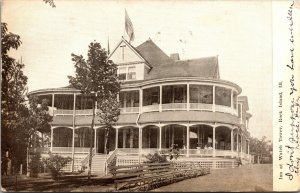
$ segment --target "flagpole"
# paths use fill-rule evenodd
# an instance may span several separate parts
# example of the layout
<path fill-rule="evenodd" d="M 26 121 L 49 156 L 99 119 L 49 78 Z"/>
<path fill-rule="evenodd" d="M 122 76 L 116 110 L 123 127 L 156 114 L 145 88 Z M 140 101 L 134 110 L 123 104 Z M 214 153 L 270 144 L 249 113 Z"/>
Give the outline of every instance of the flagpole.
<path fill-rule="evenodd" d="M 125 33 L 126 29 L 125 30 L 126 26 L 126 8 L 124 8 L 124 32 L 123 37 L 126 41 L 125 36 L 125 35 L 126 31 Z"/>

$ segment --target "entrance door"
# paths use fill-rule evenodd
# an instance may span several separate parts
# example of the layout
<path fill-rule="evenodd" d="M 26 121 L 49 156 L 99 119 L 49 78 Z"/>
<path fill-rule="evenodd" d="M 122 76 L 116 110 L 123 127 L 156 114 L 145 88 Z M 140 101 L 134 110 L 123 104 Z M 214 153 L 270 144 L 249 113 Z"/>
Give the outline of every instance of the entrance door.
<path fill-rule="evenodd" d="M 105 134 L 105 130 L 103 129 L 97 129 L 97 153 L 104 153 L 104 144 Z"/>

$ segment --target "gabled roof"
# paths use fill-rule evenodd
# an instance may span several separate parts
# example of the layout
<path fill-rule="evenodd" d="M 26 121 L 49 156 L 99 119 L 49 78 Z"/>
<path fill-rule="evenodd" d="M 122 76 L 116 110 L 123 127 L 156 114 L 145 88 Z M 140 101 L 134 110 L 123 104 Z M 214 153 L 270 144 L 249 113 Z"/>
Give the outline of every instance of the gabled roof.
<path fill-rule="evenodd" d="M 162 51 L 150 38 L 148 40 L 136 47 L 136 49 L 149 63 L 153 66 L 162 65 L 166 65 L 174 62 L 171 58 Z"/>
<path fill-rule="evenodd" d="M 125 45 L 127 46 L 140 58 L 145 61 L 145 64 L 150 68 L 152 68 L 151 64 L 140 52 L 125 39 L 122 36 L 122 38 L 117 45 L 116 47 L 115 45 L 115 47 L 108 57 L 108 59 L 112 56 L 119 46 L 123 43 L 127 44 Z"/>
<path fill-rule="evenodd" d="M 218 62 L 218 58 L 215 56 L 211 57 L 201 58 L 197 59 L 185 60 L 172 61 L 174 62 L 168 64 L 156 66 L 147 74 L 145 75 L 145 79 L 156 79 L 160 78 L 181 77 L 198 77 L 210 79 L 220 79 L 219 74 Z"/>
<path fill-rule="evenodd" d="M 151 71 L 145 75 L 145 80 L 154 79 L 176 77 L 198 77 L 212 79 L 220 79 L 219 73 L 218 60 L 217 56 L 185 60 L 177 60 L 175 61 L 166 54 L 150 39 L 149 39 L 135 48 L 153 67 Z"/>

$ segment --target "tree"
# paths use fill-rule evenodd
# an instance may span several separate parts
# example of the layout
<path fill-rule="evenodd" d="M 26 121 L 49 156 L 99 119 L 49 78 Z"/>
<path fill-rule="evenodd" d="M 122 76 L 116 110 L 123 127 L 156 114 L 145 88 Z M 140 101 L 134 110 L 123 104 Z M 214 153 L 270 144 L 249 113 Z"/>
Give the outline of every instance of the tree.
<path fill-rule="evenodd" d="M 105 129 L 105 153 L 107 153 L 107 142 L 110 130 L 111 130 L 113 125 L 118 119 L 120 112 L 119 108 L 119 104 L 117 100 L 117 96 L 120 90 L 120 83 L 117 76 L 117 65 L 110 60 L 108 60 L 108 55 L 104 48 L 101 48 L 101 44 L 94 41 L 90 43 L 88 53 L 88 58 L 86 61 L 82 55 L 78 55 L 72 54 L 72 60 L 75 66 L 75 77 L 68 76 L 70 84 L 75 88 L 80 90 L 83 95 L 91 97 L 93 106 L 93 111 L 91 125 L 91 129 L 94 130 L 95 116 L 95 104 L 97 100 L 97 107 L 100 111 L 96 114 L 99 116 L 99 122 L 104 125 Z M 90 149 L 89 166 L 88 175 L 88 179 L 90 179 L 91 170 L 92 154 L 92 143 Z M 91 142 L 93 140 L 92 135 L 90 137 Z"/>
<path fill-rule="evenodd" d="M 30 118 L 30 128 L 33 128 L 33 138 L 36 139 L 36 131 L 39 131 L 42 135 L 42 146 L 44 146 L 43 139 L 44 132 L 45 133 L 49 133 L 50 131 L 50 127 L 51 127 L 49 123 L 52 121 L 52 117 L 49 113 L 48 102 L 46 99 L 42 99 L 42 101 L 39 101 L 39 98 L 36 96 L 29 96 Z M 34 141 L 34 147 L 36 147 L 36 143 Z"/>
<path fill-rule="evenodd" d="M 25 98 L 27 90 L 27 78 L 23 72 L 24 65 L 22 62 L 18 62 L 7 54 L 12 49 L 17 50 L 21 43 L 20 37 L 19 35 L 8 32 L 7 23 L 1 23 L 1 34 L 2 38 L 1 47 L 2 45 L 1 54 L 2 63 L 1 102 L 1 134 L 2 132 L 1 149 L 2 155 L 5 155 L 6 150 L 10 152 L 9 157 L 13 160 L 12 165 L 15 166 L 23 161 L 26 157 L 26 145 L 24 145 L 28 139 L 27 131 L 28 129 L 25 124 L 29 114 L 28 109 L 25 103 Z"/>
<path fill-rule="evenodd" d="M 267 138 L 268 137 L 264 136 L 260 139 L 254 137 L 250 137 L 250 152 L 258 155 L 262 158 L 263 156 L 272 158 L 272 154 L 273 144 L 272 145 L 271 140 L 267 140 Z"/>
<path fill-rule="evenodd" d="M 47 4 L 48 4 L 53 8 L 57 7 L 56 6 L 54 2 L 54 0 L 42 0 Z"/>

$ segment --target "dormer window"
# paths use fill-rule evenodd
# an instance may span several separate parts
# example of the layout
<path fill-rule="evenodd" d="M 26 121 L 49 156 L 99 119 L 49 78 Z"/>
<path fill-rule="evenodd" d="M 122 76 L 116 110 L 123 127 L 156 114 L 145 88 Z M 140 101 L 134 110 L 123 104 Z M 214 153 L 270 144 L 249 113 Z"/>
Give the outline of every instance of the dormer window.
<path fill-rule="evenodd" d="M 133 67 L 128 67 L 128 78 L 126 79 L 131 80 L 135 80 L 136 78 L 136 70 L 135 66 L 131 66 Z"/>
<path fill-rule="evenodd" d="M 126 67 L 120 67 L 119 70 L 118 77 L 119 75 L 119 80 L 126 80 L 126 71 L 127 71 Z"/>
<path fill-rule="evenodd" d="M 119 80 L 136 80 L 136 67 L 134 66 L 122 66 L 121 68 L 120 66 L 118 72 Z"/>

